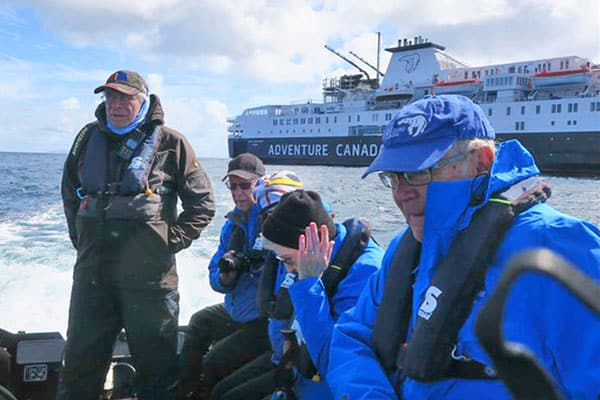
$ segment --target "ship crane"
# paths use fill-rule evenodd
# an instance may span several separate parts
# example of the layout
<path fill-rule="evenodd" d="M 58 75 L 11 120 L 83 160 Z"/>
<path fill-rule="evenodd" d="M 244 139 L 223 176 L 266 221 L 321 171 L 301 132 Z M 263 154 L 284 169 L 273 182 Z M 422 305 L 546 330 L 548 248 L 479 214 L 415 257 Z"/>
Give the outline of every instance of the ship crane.
<path fill-rule="evenodd" d="M 376 72 L 378 77 L 380 76 L 383 77 L 384 75 L 384 73 L 383 73 L 378 69 L 365 60 L 355 53 L 351 51 L 349 51 L 349 53 L 361 61 Z"/>
<path fill-rule="evenodd" d="M 337 51 L 325 44 L 324 47 L 328 50 L 341 58 L 356 68 L 361 72 L 368 78 L 366 79 L 370 81 L 370 79 L 369 74 L 363 69 L 355 63 L 347 58 Z"/>

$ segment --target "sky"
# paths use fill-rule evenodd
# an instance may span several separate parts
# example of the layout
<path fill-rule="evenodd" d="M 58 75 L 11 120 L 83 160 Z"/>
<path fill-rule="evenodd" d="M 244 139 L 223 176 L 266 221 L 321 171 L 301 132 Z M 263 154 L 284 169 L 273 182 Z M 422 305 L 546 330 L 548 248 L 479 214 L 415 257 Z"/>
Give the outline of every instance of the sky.
<path fill-rule="evenodd" d="M 230 0 L 1 0 L 0 8 L 0 151 L 67 153 L 80 127 L 94 119 L 94 111 L 101 99 L 92 90 L 104 82 L 111 73 L 120 69 L 136 70 L 146 78 L 151 92 L 158 94 L 165 109 L 167 125 L 185 134 L 199 157 L 227 157 L 227 119 L 237 116 L 246 108 L 269 104 L 284 104 L 309 100 L 320 101 L 322 80 L 356 70 L 323 47 L 327 44 L 355 61 L 347 52 L 352 51 L 375 66 L 377 55 L 377 32 L 381 33 L 382 52 L 381 65 L 384 72 L 390 55 L 383 48 L 393 47 L 398 39 L 421 36 L 446 47 L 448 53 L 470 66 L 577 55 L 600 64 L 600 0 L 481 0 L 476 2 L 453 0 L 318 0 L 314 1 Z"/>

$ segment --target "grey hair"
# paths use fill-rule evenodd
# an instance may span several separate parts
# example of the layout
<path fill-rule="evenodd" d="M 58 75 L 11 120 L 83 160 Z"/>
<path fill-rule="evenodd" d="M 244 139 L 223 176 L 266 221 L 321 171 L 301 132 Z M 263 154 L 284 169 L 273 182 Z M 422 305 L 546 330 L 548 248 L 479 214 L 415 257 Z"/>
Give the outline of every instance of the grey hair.
<path fill-rule="evenodd" d="M 442 159 L 446 159 L 458 154 L 464 154 L 466 155 L 472 151 L 485 147 L 489 147 L 491 150 L 493 155 L 495 155 L 495 141 L 491 139 L 470 138 L 472 139 L 463 139 L 457 140 L 447 152 Z"/>

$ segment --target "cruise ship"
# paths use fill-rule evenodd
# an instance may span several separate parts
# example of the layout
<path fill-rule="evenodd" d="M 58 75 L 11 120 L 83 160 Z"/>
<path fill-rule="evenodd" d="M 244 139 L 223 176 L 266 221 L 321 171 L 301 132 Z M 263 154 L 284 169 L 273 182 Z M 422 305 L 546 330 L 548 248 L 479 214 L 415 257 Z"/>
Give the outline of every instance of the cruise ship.
<path fill-rule="evenodd" d="M 308 101 L 300 104 L 266 105 L 247 109 L 240 115 L 228 121 L 228 147 L 230 158 L 247 151 L 253 153 L 269 164 L 367 166 L 379 152 L 382 130 L 400 108 L 410 102 L 428 95 L 459 94 L 469 97 L 480 105 L 495 127 L 498 141 L 516 138 L 533 154 L 540 169 L 546 173 L 600 175 L 600 66 L 585 58 L 569 56 L 475 67 L 469 67 L 445 52 L 444 47 L 419 36 L 411 39 L 400 39 L 395 47 L 384 49 L 392 54 L 385 73 L 351 52 L 364 66 L 353 61 L 331 48 L 324 46 L 357 68 L 359 73 L 323 80 L 323 102 Z"/>

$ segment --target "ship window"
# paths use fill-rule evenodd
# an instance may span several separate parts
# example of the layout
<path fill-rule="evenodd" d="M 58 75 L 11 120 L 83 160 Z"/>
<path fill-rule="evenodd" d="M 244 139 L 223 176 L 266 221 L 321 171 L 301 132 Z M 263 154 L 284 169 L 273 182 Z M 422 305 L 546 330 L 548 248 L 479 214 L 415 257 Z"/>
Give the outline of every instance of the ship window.
<path fill-rule="evenodd" d="M 351 115 L 348 115 L 348 122 L 351 122 Z"/>
<path fill-rule="evenodd" d="M 573 125 L 576 125 L 577 124 L 577 120 L 573 120 Z"/>
<path fill-rule="evenodd" d="M 554 126 L 555 125 L 555 121 L 551 121 L 551 126 Z"/>
<path fill-rule="evenodd" d="M 310 117 L 308 119 L 308 124 L 312 124 L 313 123 L 313 119 L 314 118 Z"/>
<path fill-rule="evenodd" d="M 300 121 L 301 124 L 305 124 L 306 122 L 306 118 L 301 118 Z"/>
<path fill-rule="evenodd" d="M 337 116 L 334 116 L 334 123 L 337 123 Z"/>
<path fill-rule="evenodd" d="M 569 67 L 569 60 L 566 60 L 565 63 L 565 69 L 568 69 Z"/>
<path fill-rule="evenodd" d="M 536 114 L 539 114 L 541 110 L 541 109 L 540 105 L 536 105 Z"/>
<path fill-rule="evenodd" d="M 556 104 L 552 104 L 551 109 L 551 113 L 556 113 Z"/>
<path fill-rule="evenodd" d="M 298 124 L 298 118 L 294 118 L 293 120 L 293 124 L 296 125 Z"/>
<path fill-rule="evenodd" d="M 329 118 L 327 117 L 325 117 L 325 123 L 328 124 L 329 122 Z"/>
<path fill-rule="evenodd" d="M 517 120 L 515 123 L 515 130 L 519 130 L 519 123 Z"/>
<path fill-rule="evenodd" d="M 321 118 L 320 117 L 316 117 L 315 119 L 315 123 L 318 124 L 322 123 L 321 122 Z"/>
<path fill-rule="evenodd" d="M 521 121 L 520 124 L 520 130 L 524 130 L 525 129 L 524 127 L 524 123 L 525 125 L 524 121 Z"/>
<path fill-rule="evenodd" d="M 562 70 L 564 67 L 564 61 L 561 61 L 560 64 L 560 69 Z"/>
<path fill-rule="evenodd" d="M 508 72 L 510 73 L 514 73 L 515 71 L 515 66 L 512 66 L 510 67 Z"/>
<path fill-rule="evenodd" d="M 465 71 L 464 74 L 464 78 L 465 80 L 468 79 L 468 71 Z"/>
<path fill-rule="evenodd" d="M 488 116 L 492 116 L 493 110 L 492 112 L 492 108 L 489 108 L 488 111 Z"/>
<path fill-rule="evenodd" d="M 357 119 L 356 117 L 357 122 L 360 122 L 360 115 L 357 115 Z"/>
<path fill-rule="evenodd" d="M 573 113 L 573 105 L 572 103 L 568 103 L 568 107 L 567 112 L 571 113 L 572 111 Z"/>
<path fill-rule="evenodd" d="M 373 113 L 372 116 L 372 120 L 373 122 L 377 122 L 378 120 L 378 115 L 377 113 Z"/>
<path fill-rule="evenodd" d="M 525 106 L 521 106 L 521 114 L 525 114 Z"/>
<path fill-rule="evenodd" d="M 276 126 L 277 126 L 278 123 L 276 119 L 273 120 L 273 125 Z"/>
<path fill-rule="evenodd" d="M 568 120 L 567 123 L 567 125 L 571 125 L 571 120 Z"/>
<path fill-rule="evenodd" d="M 561 104 L 557 104 L 557 113 L 561 113 Z"/>
<path fill-rule="evenodd" d="M 291 123 L 291 118 L 287 118 L 286 121 L 286 125 L 290 125 Z"/>
<path fill-rule="evenodd" d="M 511 107 L 507 107 L 506 110 L 506 114 L 507 116 L 511 115 Z"/>
<path fill-rule="evenodd" d="M 573 106 L 573 112 L 578 112 L 578 103 L 574 103 Z"/>
<path fill-rule="evenodd" d="M 284 124 L 284 119 L 280 119 L 279 121 L 279 125 L 283 126 Z"/>

